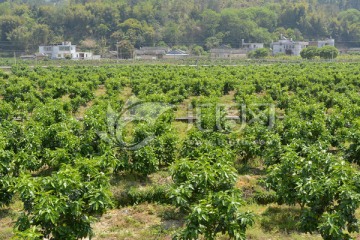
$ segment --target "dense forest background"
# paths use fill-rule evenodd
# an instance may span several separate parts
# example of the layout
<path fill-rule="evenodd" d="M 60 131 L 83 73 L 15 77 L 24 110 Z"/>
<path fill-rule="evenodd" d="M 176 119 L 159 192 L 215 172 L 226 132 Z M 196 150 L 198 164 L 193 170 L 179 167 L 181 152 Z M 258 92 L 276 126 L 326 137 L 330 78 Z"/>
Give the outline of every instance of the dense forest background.
<path fill-rule="evenodd" d="M 207 0 L 56 0 L 14 0 L 0 1 L 0 52 L 27 52 L 36 51 L 39 45 L 55 43 L 63 41 L 71 41 L 85 50 L 93 50 L 101 53 L 109 49 L 115 49 L 116 43 L 121 42 L 137 48 L 144 46 L 195 47 L 201 47 L 206 50 L 224 44 L 239 48 L 242 39 L 248 42 L 262 42 L 269 44 L 282 34 L 295 40 L 312 40 L 332 37 L 336 40 L 337 44 L 352 47 L 360 45 L 360 0 L 354 0 Z"/>

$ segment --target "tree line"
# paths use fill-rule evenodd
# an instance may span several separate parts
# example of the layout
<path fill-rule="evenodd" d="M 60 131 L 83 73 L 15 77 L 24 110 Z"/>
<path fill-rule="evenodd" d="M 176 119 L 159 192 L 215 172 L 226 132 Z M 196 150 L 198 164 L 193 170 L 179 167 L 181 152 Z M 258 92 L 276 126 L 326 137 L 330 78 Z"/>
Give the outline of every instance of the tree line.
<path fill-rule="evenodd" d="M 360 28 L 360 3 L 356 0 L 307 0 L 295 1 L 273 0 L 258 0 L 249 2 L 244 0 L 233 0 L 217 1 L 213 0 L 181 1 L 149 0 L 142 1 L 134 0 L 122 0 L 118 1 L 108 0 L 44 0 L 40 1 L 28 0 L 13 0 L 0 3 L 0 49 L 11 52 L 15 50 L 29 52 L 34 51 L 42 44 L 51 44 L 70 40 L 85 50 L 91 50 L 101 54 L 108 49 L 115 49 L 117 43 L 123 41 L 137 48 L 145 46 L 164 46 L 184 48 L 201 47 L 205 50 L 222 45 L 228 45 L 235 48 L 240 46 L 242 38 L 249 42 L 263 42 L 268 45 L 273 41 L 278 39 L 281 34 L 295 40 L 314 40 L 331 37 L 349 46 L 359 46 Z"/>

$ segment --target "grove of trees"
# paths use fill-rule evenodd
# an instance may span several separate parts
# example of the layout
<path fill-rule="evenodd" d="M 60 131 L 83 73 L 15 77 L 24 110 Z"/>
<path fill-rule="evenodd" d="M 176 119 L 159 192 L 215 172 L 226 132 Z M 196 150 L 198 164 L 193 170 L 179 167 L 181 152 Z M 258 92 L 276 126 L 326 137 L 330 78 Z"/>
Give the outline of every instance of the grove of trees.
<path fill-rule="evenodd" d="M 258 220 L 253 212 L 247 210 L 247 203 L 288 205 L 296 208 L 297 231 L 320 235 L 325 239 L 349 239 L 359 232 L 359 223 L 356 212 L 360 205 L 359 168 L 360 144 L 359 63 L 328 63 L 284 64 L 260 65 L 194 67 L 163 65 L 106 66 L 96 67 L 73 66 L 43 68 L 39 67 L 13 66 L 11 74 L 0 72 L 0 205 L 7 206 L 15 201 L 20 202 L 21 209 L 16 215 L 14 234 L 17 239 L 77 239 L 93 236 L 92 224 L 109 209 L 144 202 L 171 205 L 178 209 L 184 222 L 174 235 L 174 239 L 215 239 L 222 234 L 234 239 L 245 239 L 247 230 Z M 169 173 L 167 183 L 156 182 L 151 191 L 145 192 L 136 187 L 123 191 L 115 200 L 111 190 L 117 184 L 113 180 L 120 176 L 133 176 L 137 179 L 145 179 L 161 170 Z M 249 198 L 237 184 L 242 173 L 240 166 L 246 166 L 255 161 L 261 162 L 263 173 L 259 177 L 263 195 Z M 187 132 L 180 132 L 174 125 L 175 111 L 188 98 L 198 119 Z M 235 125 L 226 119 L 227 111 L 220 99 L 232 92 L 231 105 L 237 108 L 240 119 Z M 125 101 L 122 94 L 129 88 L 134 96 Z M 82 120 L 76 117 L 79 112 L 83 113 Z"/>
<path fill-rule="evenodd" d="M 117 43 L 128 44 L 137 48 L 144 46 L 185 46 L 189 48 L 200 47 L 206 50 L 223 44 L 238 48 L 241 43 L 241 39 L 248 41 L 270 43 L 282 34 L 295 40 L 313 40 L 332 37 L 338 42 L 342 42 L 350 46 L 359 46 L 360 28 L 360 7 L 358 1 L 354 0 L 329 1 L 321 0 L 284 1 L 266 0 L 249 1 L 239 0 L 229 0 L 221 1 L 206 0 L 178 2 L 174 1 L 156 0 L 135 1 L 131 0 L 112 1 L 108 0 L 89 1 L 79 0 L 58 0 L 46 1 L 14 0 L 0 2 L 0 49 L 6 52 L 19 51 L 35 51 L 40 44 L 57 43 L 63 41 L 71 41 L 85 49 L 89 48 L 98 53 L 102 53 L 107 49 L 114 50 Z M 88 45 L 89 41 L 93 40 L 94 44 Z"/>

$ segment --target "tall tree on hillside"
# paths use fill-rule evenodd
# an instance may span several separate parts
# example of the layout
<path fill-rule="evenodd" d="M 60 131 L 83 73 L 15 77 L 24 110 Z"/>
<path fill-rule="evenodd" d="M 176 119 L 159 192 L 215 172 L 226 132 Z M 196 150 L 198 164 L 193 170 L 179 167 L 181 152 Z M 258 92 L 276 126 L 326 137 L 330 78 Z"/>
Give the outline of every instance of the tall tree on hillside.
<path fill-rule="evenodd" d="M 24 23 L 24 19 L 20 17 L 16 16 L 7 15 L 3 16 L 0 16 L 0 23 L 1 41 L 6 41 L 7 39 L 7 35 L 20 26 Z"/>

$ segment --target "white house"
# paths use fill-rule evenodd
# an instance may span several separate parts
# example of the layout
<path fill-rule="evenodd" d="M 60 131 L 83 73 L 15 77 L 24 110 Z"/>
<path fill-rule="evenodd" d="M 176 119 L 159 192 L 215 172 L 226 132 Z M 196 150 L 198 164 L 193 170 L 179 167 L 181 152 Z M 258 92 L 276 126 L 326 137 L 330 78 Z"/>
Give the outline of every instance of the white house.
<path fill-rule="evenodd" d="M 242 49 L 245 49 L 247 51 L 252 51 L 257 49 L 264 48 L 264 43 L 245 43 L 244 39 L 242 39 Z"/>
<path fill-rule="evenodd" d="M 225 46 L 219 46 L 221 47 L 217 48 L 210 49 L 210 54 L 211 58 L 245 58 L 247 55 L 247 50 L 243 49 L 236 49 Z"/>
<path fill-rule="evenodd" d="M 273 42 L 271 45 L 272 51 L 274 56 L 275 55 L 281 53 L 283 53 L 287 55 L 291 55 L 300 56 L 300 52 L 309 45 L 309 42 L 295 41 L 294 41 L 291 39 L 289 40 L 282 36 L 281 38 L 282 39 L 277 42 Z"/>
<path fill-rule="evenodd" d="M 184 58 L 189 56 L 189 54 L 184 51 L 177 49 L 175 50 L 174 50 L 167 52 L 165 56 L 163 57 L 166 59 L 173 59 Z"/>
<path fill-rule="evenodd" d="M 39 46 L 39 53 L 45 55 L 49 56 L 52 59 L 64 59 L 68 57 L 75 60 L 84 59 L 88 60 L 89 59 L 98 59 L 101 57 L 98 55 L 94 55 L 90 52 L 77 52 L 76 49 L 76 45 L 72 45 L 71 42 L 63 42 L 60 44 L 51 45 L 45 46 Z"/>
<path fill-rule="evenodd" d="M 137 59 L 146 59 L 148 60 L 163 59 L 165 55 L 169 52 L 169 48 L 165 47 L 143 47 L 139 49 L 136 49 L 134 52 L 134 58 Z"/>
<path fill-rule="evenodd" d="M 73 59 L 76 60 L 96 60 L 100 59 L 100 55 L 93 55 L 93 53 L 91 52 L 76 52 Z"/>
<path fill-rule="evenodd" d="M 326 40 L 318 41 L 318 47 L 320 48 L 326 46 L 331 46 L 335 47 L 335 40 L 333 39 L 328 39 Z"/>
<path fill-rule="evenodd" d="M 71 42 L 63 42 L 60 44 L 45 46 L 39 46 L 39 53 L 48 55 L 51 59 L 63 59 L 67 57 L 68 55 L 72 59 L 76 58 L 76 45 L 72 45 Z"/>

